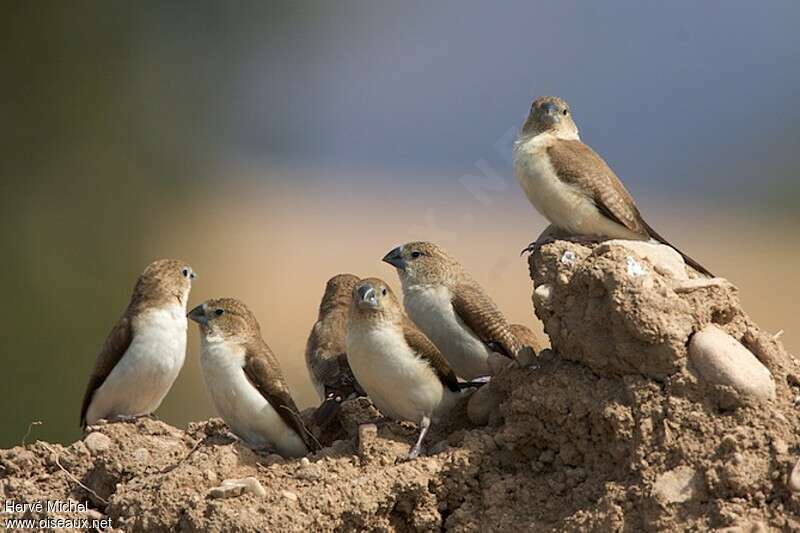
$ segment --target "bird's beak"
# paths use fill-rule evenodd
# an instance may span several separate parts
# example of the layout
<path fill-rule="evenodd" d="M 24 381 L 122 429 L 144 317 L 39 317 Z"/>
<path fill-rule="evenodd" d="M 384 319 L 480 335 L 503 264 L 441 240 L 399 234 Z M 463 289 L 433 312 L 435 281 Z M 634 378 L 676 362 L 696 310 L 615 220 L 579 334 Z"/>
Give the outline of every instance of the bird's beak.
<path fill-rule="evenodd" d="M 560 115 L 558 111 L 558 106 L 555 104 L 549 102 L 542 105 L 542 109 L 545 113 L 549 120 L 555 123 L 560 122 Z"/>
<path fill-rule="evenodd" d="M 358 301 L 359 306 L 365 307 L 376 308 L 378 305 L 377 294 L 374 288 L 370 284 L 360 285 L 357 289 Z"/>
<path fill-rule="evenodd" d="M 405 270 L 406 266 L 406 262 L 402 255 L 402 245 L 392 250 L 383 257 L 382 261 L 392 265 L 400 270 Z"/>
<path fill-rule="evenodd" d="M 199 324 L 206 324 L 208 320 L 205 312 L 206 308 L 206 304 L 201 304 L 196 307 L 190 311 L 187 315 L 189 319 L 198 323 Z"/>

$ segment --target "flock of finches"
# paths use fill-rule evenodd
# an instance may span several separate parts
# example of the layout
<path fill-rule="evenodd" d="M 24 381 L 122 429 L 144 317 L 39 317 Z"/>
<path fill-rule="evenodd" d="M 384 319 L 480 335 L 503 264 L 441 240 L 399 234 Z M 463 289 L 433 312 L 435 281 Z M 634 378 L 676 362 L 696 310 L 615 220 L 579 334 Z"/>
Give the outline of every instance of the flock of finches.
<path fill-rule="evenodd" d="M 395 248 L 382 258 L 398 272 L 402 287 L 403 304 L 382 279 L 341 274 L 329 279 L 306 347 L 307 368 L 322 403 L 312 417 L 322 427 L 336 414 L 341 401 L 365 394 L 386 417 L 417 423 L 421 432 L 408 458 L 417 458 L 430 425 L 445 416 L 459 398 L 474 391 L 490 374 L 489 358 L 507 357 L 510 365 L 532 363 L 539 350 L 531 331 L 522 325 L 509 324 L 485 291 L 452 256 L 434 243 L 414 241 Z M 236 436 L 255 448 L 268 447 L 287 457 L 302 457 L 320 445 L 304 424 L 273 353 L 262 338 L 258 321 L 244 303 L 230 298 L 211 299 L 185 312 L 195 271 L 181 260 L 158 260 L 149 265 L 138 278 L 128 308 L 108 336 L 94 366 L 83 401 L 80 420 L 83 428 L 101 419 L 126 420 L 151 414 L 160 404 L 177 377 L 185 359 L 187 318 L 197 323 L 201 334 L 201 364 L 207 390 L 218 412 Z M 552 225 L 553 231 L 570 239 L 601 240 L 610 238 L 644 240 L 670 245 L 645 222 L 629 193 L 604 160 L 580 140 L 568 103 L 557 97 L 542 97 L 535 99 L 514 147 L 514 171 L 529 200 Z M 686 262 L 705 276 L 711 273 L 680 251 Z M 541 238 L 522 251 L 532 252 L 549 240 Z"/>

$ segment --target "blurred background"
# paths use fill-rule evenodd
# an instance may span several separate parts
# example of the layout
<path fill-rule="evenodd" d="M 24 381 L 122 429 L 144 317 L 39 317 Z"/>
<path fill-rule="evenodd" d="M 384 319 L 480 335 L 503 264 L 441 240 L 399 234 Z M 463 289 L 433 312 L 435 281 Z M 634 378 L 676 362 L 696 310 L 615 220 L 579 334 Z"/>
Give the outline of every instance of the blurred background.
<path fill-rule="evenodd" d="M 19 444 L 32 421 L 41 420 L 28 438 L 69 442 L 79 437 L 78 412 L 88 375 L 104 338 L 125 307 L 137 275 L 153 258 L 172 257 L 187 259 L 199 274 L 189 305 L 217 295 L 242 298 L 254 309 L 301 408 L 317 401 L 304 368 L 303 349 L 326 279 L 339 272 L 381 276 L 397 287 L 396 274 L 379 259 L 393 246 L 412 239 L 434 240 L 445 246 L 470 269 L 512 321 L 539 327 L 532 310 L 526 263 L 518 254 L 546 225 L 525 199 L 511 171 L 511 144 L 534 96 L 553 93 L 569 100 L 583 136 L 618 172 L 654 227 L 710 269 L 737 283 L 746 310 L 764 329 L 779 332 L 790 351 L 800 353 L 799 184 L 800 76 L 797 2 L 572 2 L 362 2 L 5 2 L 0 10 L 2 35 L 0 204 L 3 263 L 0 280 L 5 302 L 0 308 L 0 356 L 3 387 L 0 414 L 0 448 Z M 186 366 L 157 414 L 177 426 L 214 415 L 199 372 L 197 330 L 190 326 Z"/>

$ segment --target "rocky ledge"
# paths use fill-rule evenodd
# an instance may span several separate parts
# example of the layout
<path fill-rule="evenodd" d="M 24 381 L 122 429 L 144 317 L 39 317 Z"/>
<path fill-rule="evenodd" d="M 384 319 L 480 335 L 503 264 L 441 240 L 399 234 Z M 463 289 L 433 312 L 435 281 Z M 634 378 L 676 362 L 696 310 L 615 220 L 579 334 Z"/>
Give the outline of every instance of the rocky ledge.
<path fill-rule="evenodd" d="M 680 257 L 664 246 L 614 241 L 596 245 L 557 241 L 543 246 L 530 260 L 535 310 L 550 338 L 553 350 L 545 350 L 532 367 L 502 369 L 469 412 L 483 409 L 482 426 L 476 428 L 463 404 L 446 424 L 433 428 L 426 455 L 411 462 L 402 461 L 416 435 L 410 426 L 385 421 L 372 424 L 379 416 L 366 399 L 345 402 L 340 427 L 321 437 L 327 448 L 302 460 L 285 460 L 276 455 L 252 450 L 232 438 L 217 418 L 181 430 L 153 420 L 95 426 L 83 439 L 68 446 L 38 442 L 0 452 L 0 495 L 4 501 L 54 500 L 88 502 L 87 515 L 110 518 L 114 527 L 128 531 L 175 529 L 191 531 L 264 530 L 498 531 L 519 530 L 673 530 L 727 528 L 731 531 L 800 530 L 800 423 L 796 403 L 800 401 L 800 366 L 775 337 L 759 329 L 740 308 L 735 286 L 723 279 L 705 279 L 687 271 Z M 65 515 L 29 509 L 17 515 L 35 517 Z"/>

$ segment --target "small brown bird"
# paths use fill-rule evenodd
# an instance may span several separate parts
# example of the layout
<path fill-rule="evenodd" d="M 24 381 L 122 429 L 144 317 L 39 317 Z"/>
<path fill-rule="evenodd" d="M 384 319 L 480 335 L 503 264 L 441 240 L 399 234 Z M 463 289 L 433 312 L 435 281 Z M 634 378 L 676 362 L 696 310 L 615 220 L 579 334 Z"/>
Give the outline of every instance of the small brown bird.
<path fill-rule="evenodd" d="M 558 228 L 576 236 L 637 240 L 653 240 L 671 247 L 680 253 L 688 264 L 701 273 L 712 276 L 708 270 L 673 246 L 646 223 L 629 193 L 614 172 L 598 154 L 581 141 L 569 105 L 562 98 L 544 96 L 535 99 L 514 147 L 514 163 L 515 173 L 529 200 L 542 215 Z M 538 243 L 532 243 L 525 251 L 534 251 Z"/>
<path fill-rule="evenodd" d="M 465 270 L 460 264 L 439 246 L 428 242 L 411 242 L 394 249 L 382 259 L 396 268 L 403 288 L 405 310 L 409 316 L 439 349 L 455 372 L 464 379 L 473 379 L 490 374 L 488 359 L 491 352 L 498 352 L 514 359 L 525 346 L 516 336 L 501 312 L 482 288 Z"/>
<path fill-rule="evenodd" d="M 409 455 L 410 460 L 419 455 L 423 440 L 432 422 L 446 415 L 463 393 L 462 388 L 472 385 L 459 383 L 457 377 L 434 345 L 405 315 L 396 297 L 386 283 L 376 278 L 368 278 L 355 285 L 350 311 L 350 322 L 347 340 L 347 354 L 354 374 L 376 407 L 389 417 L 414 422 L 420 427 L 420 435 Z"/>
<path fill-rule="evenodd" d="M 201 364 L 207 389 L 219 413 L 235 434 L 254 447 L 274 446 L 281 455 L 288 457 L 299 457 L 318 447 L 304 426 L 297 407 L 291 396 L 276 358 L 262 338 L 259 325 L 253 313 L 240 301 L 230 298 L 210 299 L 189 312 L 189 318 L 199 324 L 201 335 Z"/>
<path fill-rule="evenodd" d="M 347 360 L 346 346 L 349 310 L 354 286 L 359 282 L 359 278 L 351 274 L 339 274 L 328 280 L 319 308 L 318 318 L 312 329 L 307 342 L 305 354 L 306 364 L 313 384 L 322 403 L 315 413 L 314 420 L 317 425 L 324 426 L 336 413 L 341 402 L 346 399 L 365 394 L 354 377 Z"/>
<path fill-rule="evenodd" d="M 184 362 L 186 346 L 186 305 L 195 273 L 185 262 L 177 260 L 159 260 L 150 264 L 138 278 L 126 310 L 108 336 L 96 360 L 82 403 L 80 421 L 82 427 L 96 423 L 100 419 L 124 420 L 150 414 L 157 409 L 176 379 Z"/>

